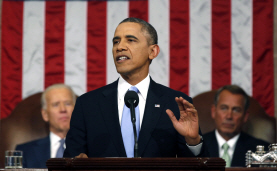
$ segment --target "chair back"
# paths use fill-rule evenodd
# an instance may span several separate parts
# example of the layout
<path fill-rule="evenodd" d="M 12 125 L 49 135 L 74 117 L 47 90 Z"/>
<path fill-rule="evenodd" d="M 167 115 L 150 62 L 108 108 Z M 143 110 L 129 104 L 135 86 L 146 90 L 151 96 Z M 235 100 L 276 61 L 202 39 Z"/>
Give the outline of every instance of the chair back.
<path fill-rule="evenodd" d="M 0 120 L 0 168 L 4 168 L 5 156 L 5 150 L 14 150 L 17 144 L 25 143 L 26 142 L 45 137 L 49 134 L 49 127 L 47 123 L 42 119 L 41 112 L 41 106 L 40 99 L 42 93 L 37 93 L 23 100 L 19 103 L 8 117 Z"/>

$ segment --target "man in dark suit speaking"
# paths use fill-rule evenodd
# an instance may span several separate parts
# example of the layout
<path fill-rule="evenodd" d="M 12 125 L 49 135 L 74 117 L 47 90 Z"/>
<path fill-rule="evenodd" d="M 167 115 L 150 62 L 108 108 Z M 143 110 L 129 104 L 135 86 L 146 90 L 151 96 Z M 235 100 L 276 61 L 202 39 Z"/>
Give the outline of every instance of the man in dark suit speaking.
<path fill-rule="evenodd" d="M 113 46 L 112 52 L 115 65 L 120 78 L 111 84 L 85 94 L 78 98 L 71 118 L 70 129 L 66 137 L 66 149 L 64 153 L 64 157 L 77 157 L 81 158 L 90 157 L 134 157 L 134 146 L 133 127 L 128 128 L 125 124 L 131 125 L 131 119 L 125 119 L 125 114 L 127 110 L 124 104 L 124 96 L 129 89 L 137 92 L 139 97 L 138 112 L 136 112 L 137 117 L 138 143 L 138 157 L 184 157 L 207 156 L 200 134 L 197 111 L 192 104 L 192 99 L 185 94 L 168 88 L 153 81 L 149 75 L 149 67 L 152 60 L 158 56 L 160 50 L 158 44 L 158 40 L 156 30 L 148 23 L 140 19 L 134 18 L 127 18 L 120 23 L 116 29 L 112 40 Z M 131 133 L 127 133 L 130 129 Z"/>
<path fill-rule="evenodd" d="M 216 130 L 209 133 L 204 134 L 204 138 L 209 151 L 211 157 L 221 157 L 226 160 L 226 167 L 245 167 L 245 155 L 248 150 L 256 151 L 256 145 L 261 145 L 265 146 L 266 151 L 269 143 L 259 139 L 253 137 L 241 131 L 243 125 L 247 120 L 249 115 L 248 111 L 249 103 L 249 98 L 243 89 L 235 85 L 228 85 L 223 87 L 218 90 L 215 96 L 214 105 L 212 106 L 211 113 L 213 119 L 215 120 Z"/>
<path fill-rule="evenodd" d="M 23 151 L 23 168 L 46 168 L 46 161 L 50 158 L 59 158 L 63 157 L 63 153 L 65 146 L 64 139 L 69 129 L 70 120 L 76 99 L 76 95 L 69 86 L 62 84 L 55 84 L 48 87 L 43 93 L 41 99 L 42 108 L 41 111 L 43 120 L 49 123 L 49 129 L 50 133 L 47 137 L 29 142 L 23 144 L 17 145 L 16 150 L 20 150 Z"/>

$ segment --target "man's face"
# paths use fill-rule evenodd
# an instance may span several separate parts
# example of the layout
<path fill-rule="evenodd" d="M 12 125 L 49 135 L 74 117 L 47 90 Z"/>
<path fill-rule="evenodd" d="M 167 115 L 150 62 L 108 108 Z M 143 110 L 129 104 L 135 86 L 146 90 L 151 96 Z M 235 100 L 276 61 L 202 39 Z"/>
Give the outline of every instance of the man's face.
<path fill-rule="evenodd" d="M 114 61 L 117 71 L 117 72 L 123 76 L 142 75 L 143 77 L 147 75 L 149 70 L 150 59 L 156 58 L 152 56 L 152 47 L 158 45 L 149 45 L 147 40 L 148 36 L 145 31 L 143 33 L 141 30 L 141 25 L 137 23 L 127 22 L 119 25 L 115 31 L 113 42 L 113 49 L 112 49 Z"/>
<path fill-rule="evenodd" d="M 50 131 L 57 134 L 65 132 L 66 132 L 66 134 L 69 129 L 70 121 L 72 113 L 74 106 L 74 104 L 71 93 L 68 89 L 64 88 L 56 88 L 49 90 L 46 95 L 46 109 L 42 109 L 42 113 L 43 119 L 47 122 L 49 122 Z"/>
<path fill-rule="evenodd" d="M 212 109 L 212 118 L 215 120 L 216 128 L 219 132 L 222 137 L 226 140 L 230 139 L 239 133 L 242 129 L 243 124 L 247 121 L 248 117 L 249 114 L 245 112 L 244 106 L 245 104 L 245 100 L 243 96 L 244 95 L 237 94 L 233 94 L 227 90 L 223 90 L 220 94 L 218 100 L 217 106 L 213 106 Z"/>

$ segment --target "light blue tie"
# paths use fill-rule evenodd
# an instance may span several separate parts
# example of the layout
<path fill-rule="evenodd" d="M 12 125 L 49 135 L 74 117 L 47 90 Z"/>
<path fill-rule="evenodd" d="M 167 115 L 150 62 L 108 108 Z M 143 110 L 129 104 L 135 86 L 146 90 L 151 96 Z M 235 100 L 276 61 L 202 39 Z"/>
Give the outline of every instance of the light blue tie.
<path fill-rule="evenodd" d="M 122 136 L 124 144 L 127 157 L 134 157 L 134 137 L 133 126 L 131 121 L 131 117 L 130 108 L 129 108 L 125 105 L 124 105 L 122 117 L 121 124 L 121 128 Z M 139 106 L 138 105 L 135 109 L 136 122 L 137 138 L 137 140 L 139 136 L 140 122 Z M 136 87 L 132 86 L 129 90 L 130 91 L 134 91 L 137 93 L 138 93 L 138 89 Z"/>
<path fill-rule="evenodd" d="M 57 151 L 56 158 L 62 158 L 63 156 L 64 151 L 64 147 L 65 139 L 62 139 L 58 142 L 60 142 L 60 146 Z"/>

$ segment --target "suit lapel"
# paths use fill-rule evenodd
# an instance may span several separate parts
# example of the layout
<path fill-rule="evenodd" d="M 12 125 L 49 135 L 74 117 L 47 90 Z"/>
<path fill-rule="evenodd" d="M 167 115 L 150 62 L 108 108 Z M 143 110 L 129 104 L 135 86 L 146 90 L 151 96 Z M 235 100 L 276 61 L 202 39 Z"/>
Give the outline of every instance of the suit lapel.
<path fill-rule="evenodd" d="M 101 109 L 105 123 L 109 131 L 113 142 L 120 157 L 126 157 L 126 154 L 122 138 L 121 130 L 119 122 L 117 95 L 117 90 L 118 80 L 117 80 L 108 87 L 102 92 L 103 96 L 100 103 Z"/>
<path fill-rule="evenodd" d="M 213 149 L 209 151 L 211 157 L 219 157 L 219 153 L 218 148 L 219 150 L 218 143 L 218 142 L 216 138 L 215 132 L 214 130 L 212 134 L 211 134 L 213 141 L 208 141 L 211 143 L 209 143 L 207 148 L 209 149 Z"/>
<path fill-rule="evenodd" d="M 37 145 L 34 146 L 34 156 L 36 156 L 37 161 L 42 168 L 45 168 L 46 166 L 46 162 L 50 157 L 50 138 L 49 136 L 45 138 L 38 142 L 37 141 Z M 40 152 L 44 152 L 43 154 Z M 37 165 L 39 164 L 34 164 Z"/>
<path fill-rule="evenodd" d="M 148 90 L 148 94 L 147 96 L 145 109 L 142 123 L 141 128 L 139 135 L 139 141 L 138 139 L 139 149 L 139 156 L 141 156 L 142 155 L 144 150 L 147 145 L 147 144 L 151 137 L 151 135 L 155 127 L 162 112 L 162 108 L 164 105 L 164 103 L 162 103 L 162 98 L 160 97 L 164 94 L 163 93 L 160 89 L 157 83 L 155 83 L 151 78 L 150 83 L 150 85 Z M 160 105 L 155 107 L 156 103 L 158 105 Z"/>
<path fill-rule="evenodd" d="M 231 161 L 231 166 L 241 166 L 245 165 L 245 151 L 247 151 L 246 147 L 248 147 L 247 144 L 247 143 L 245 145 L 245 141 L 246 142 L 248 141 L 244 139 L 244 135 L 242 132 L 236 144 L 235 150 L 233 156 L 232 163 Z"/>

